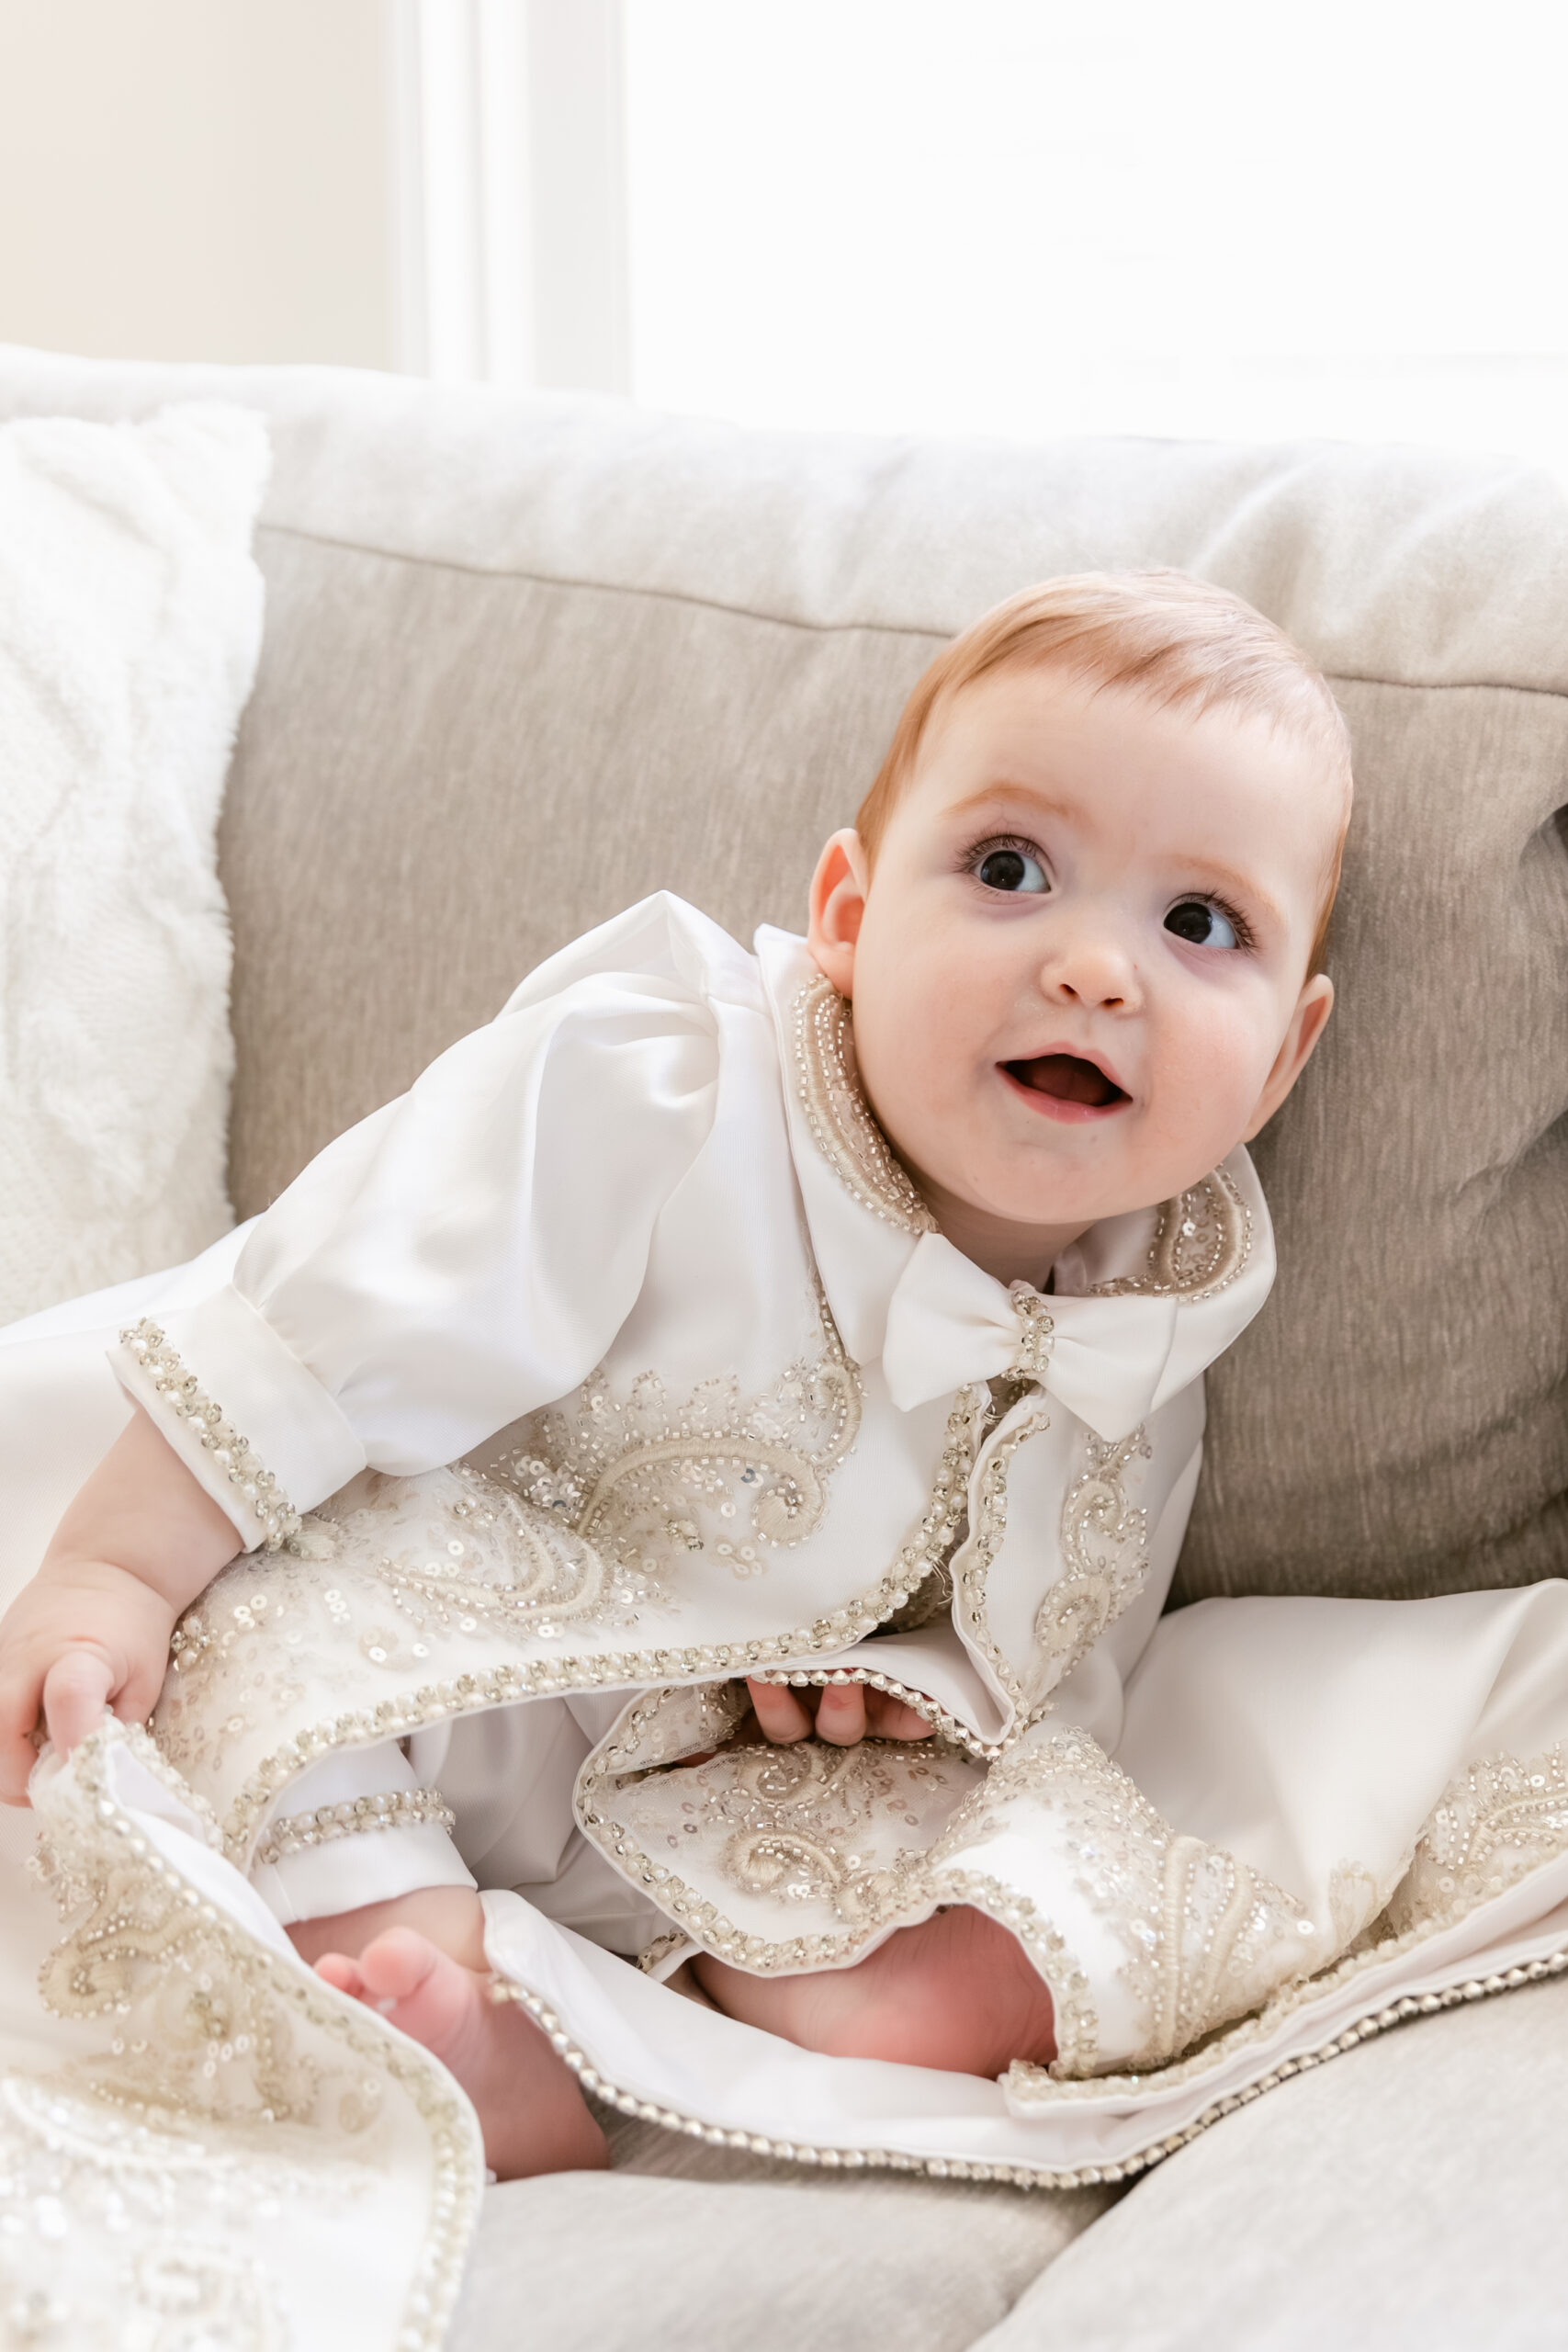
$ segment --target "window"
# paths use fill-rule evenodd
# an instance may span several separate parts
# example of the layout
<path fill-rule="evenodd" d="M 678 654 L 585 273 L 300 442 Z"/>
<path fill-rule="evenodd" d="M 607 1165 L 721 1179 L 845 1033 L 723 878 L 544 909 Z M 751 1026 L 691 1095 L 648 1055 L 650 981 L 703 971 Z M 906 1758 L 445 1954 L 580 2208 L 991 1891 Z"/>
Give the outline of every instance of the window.
<path fill-rule="evenodd" d="M 1568 17 L 1540 0 L 624 0 L 630 389 L 644 402 L 774 424 L 1042 435 L 1089 432 L 1268 438 L 1304 435 L 1452 442 L 1556 459 L 1568 454 L 1568 278 L 1562 262 L 1568 175 L 1560 121 Z"/>

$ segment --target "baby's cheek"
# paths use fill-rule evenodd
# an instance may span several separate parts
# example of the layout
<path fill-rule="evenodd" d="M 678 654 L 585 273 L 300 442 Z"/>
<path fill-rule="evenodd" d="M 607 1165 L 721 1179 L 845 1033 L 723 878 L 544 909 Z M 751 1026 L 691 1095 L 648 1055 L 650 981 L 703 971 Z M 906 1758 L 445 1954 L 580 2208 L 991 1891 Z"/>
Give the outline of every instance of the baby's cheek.
<path fill-rule="evenodd" d="M 1166 1040 L 1154 1072 L 1151 1097 L 1160 1109 L 1153 1137 L 1161 1150 L 1174 1152 L 1183 1162 L 1202 1160 L 1204 1173 L 1241 1140 L 1272 1066 L 1273 1053 L 1260 1026 L 1224 1007 L 1185 1027 L 1181 1034 Z"/>

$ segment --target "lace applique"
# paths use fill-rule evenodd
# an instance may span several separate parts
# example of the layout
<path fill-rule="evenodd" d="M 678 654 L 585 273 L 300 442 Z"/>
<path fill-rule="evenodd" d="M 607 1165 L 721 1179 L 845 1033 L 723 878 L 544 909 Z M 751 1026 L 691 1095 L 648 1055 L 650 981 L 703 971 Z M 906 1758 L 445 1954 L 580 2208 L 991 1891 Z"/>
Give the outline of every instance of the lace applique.
<path fill-rule="evenodd" d="M 1119 1973 L 1136 1999 L 1145 2028 L 1144 2041 L 1123 2064 L 1132 2071 L 1158 2066 L 1216 2026 L 1258 2007 L 1286 1979 L 1302 1974 L 1315 1957 L 1316 1929 L 1308 1914 L 1281 1891 L 1226 1851 L 1174 1831 L 1088 1735 L 1073 1728 L 1006 1756 L 990 1772 L 993 1795 L 1028 1796 L 1056 1817 L 1077 1860 L 1076 1888 L 1111 1925 L 1129 1957 Z"/>
<path fill-rule="evenodd" d="M 869 1588 L 809 1623 L 732 1641 L 671 1642 L 673 1609 L 639 1647 L 570 1646 L 571 1634 L 615 1620 L 597 1577 L 644 1573 L 582 1543 L 558 1514 L 466 1468 L 381 1483 L 371 1501 L 334 1521 L 315 1514 L 305 1535 L 333 1566 L 247 1555 L 225 1570 L 175 1629 L 174 1663 L 152 1721 L 160 1748 L 186 1778 L 222 1795 L 224 1850 L 243 1869 L 263 1816 L 301 1770 L 341 1747 L 370 1745 L 435 1723 L 544 1693 L 740 1675 L 847 1648 L 896 1611 L 949 1555 L 964 1524 L 966 1487 L 987 1401 L 985 1387 L 966 1388 L 953 1407 L 927 1509 L 889 1569 Z M 814 1459 L 818 1483 L 830 1448 L 850 1443 L 857 1407 L 832 1378 L 817 1394 L 825 1442 Z M 699 1474 L 711 1441 L 694 1436 L 648 1467 L 655 1478 L 689 1458 Z M 701 1502 L 688 1511 L 700 1536 L 728 1527 L 721 1511 Z M 781 1485 L 770 1488 L 784 1525 L 795 1493 Z M 367 1677 L 399 1677 L 396 1695 L 378 1697 Z M 630 1509 L 615 1540 L 630 1542 Z M 497 1641 L 513 1652 L 495 1662 Z M 852 1386 L 855 1368 L 839 1359 Z M 636 1619 L 628 1598 L 615 1606 Z"/>
<path fill-rule="evenodd" d="M 1382 1906 L 1385 1890 L 1381 1890 L 1371 1871 L 1363 1864 L 1341 1860 L 1331 1871 L 1327 1894 L 1327 1906 L 1334 1948 L 1340 1951 L 1351 1950 L 1365 1932 L 1370 1932 Z"/>
<path fill-rule="evenodd" d="M 297 2199 L 342 2203 L 355 2189 L 343 2166 L 305 2169 L 283 2154 L 221 2147 L 211 2136 L 155 2125 L 75 2094 L 49 2079 L 11 2074 L 0 2079 L 0 2300 L 8 2347 L 138 2346 L 152 2352 L 196 2352 L 204 2346 L 233 2352 L 284 2352 L 289 2332 L 265 2261 L 244 2249 L 251 2237 L 271 2251 L 282 2210 Z M 216 2223 L 239 2245 L 217 2245 L 199 2233 Z"/>
<path fill-rule="evenodd" d="M 145 1373 L 164 1408 L 173 1417 L 191 1423 L 204 1450 L 209 1453 L 261 1529 L 263 1548 L 276 1552 L 299 1532 L 300 1519 L 248 1442 L 225 1419 L 219 1406 L 206 1396 L 158 1325 L 145 1318 L 119 1334 L 121 1342 Z"/>
<path fill-rule="evenodd" d="M 367 1795 L 276 1820 L 268 1826 L 254 1859 L 258 1864 L 275 1864 L 289 1854 L 310 1849 L 348 1837 L 429 1825 L 449 1832 L 456 1826 L 456 1815 L 436 1788 L 416 1788 Z"/>
<path fill-rule="evenodd" d="M 1382 1910 L 1374 1875 L 1362 1864 L 1342 1861 L 1331 1873 L 1328 1899 L 1333 1935 L 1348 1945 L 1314 1974 L 1291 1974 L 1252 2012 L 1213 2032 L 1188 2055 L 1157 2069 L 1160 2088 L 1187 2084 L 1230 2064 L 1237 2051 L 1255 2041 L 1272 2040 L 1293 2013 L 1330 1997 L 1370 1971 L 1382 1971 L 1536 1870 L 1568 1853 L 1568 1758 L 1559 1747 L 1528 1761 L 1505 1756 L 1484 1760 L 1456 1777 L 1426 1824 L 1409 1869 Z M 1474 1978 L 1443 1994 L 1389 1997 L 1373 1991 L 1363 2017 L 1380 2029 L 1455 2001 L 1489 1996 L 1568 1968 L 1568 1952 L 1502 1973 Z M 1138 2094 L 1150 2088 L 1148 2075 L 1118 2074 L 1079 2082 L 1059 2080 L 1032 2064 L 1019 2063 L 1006 2078 L 1010 2102 L 1019 2107 L 1057 2105 L 1118 2089 Z M 1351 2024 L 1330 2048 L 1348 2048 L 1369 2029 Z"/>
<path fill-rule="evenodd" d="M 1232 1176 L 1222 1166 L 1195 1186 L 1160 1206 L 1144 1272 L 1094 1285 L 1090 1295 L 1110 1296 L 1135 1295 L 1174 1296 L 1190 1304 L 1214 1295 L 1230 1285 L 1247 1265 L 1251 1252 L 1251 1216 Z"/>
<path fill-rule="evenodd" d="M 1528 1760 L 1500 1756 L 1476 1762 L 1450 1785 L 1425 1826 L 1406 1874 L 1396 1888 L 1380 1925 L 1394 1935 L 1450 1924 L 1568 1849 L 1568 1758 L 1561 1746 Z"/>
<path fill-rule="evenodd" d="M 1126 1437 L 1111 1444 L 1085 1430 L 1088 1466 L 1067 1489 L 1061 1511 L 1060 1538 L 1063 1571 L 1036 1614 L 1034 1632 L 1044 1689 L 1055 1688 L 1088 1654 L 1110 1623 L 1119 1616 L 1143 1587 L 1149 1566 L 1146 1510 L 1129 1502 L 1123 1481 L 1129 1464 L 1151 1452 L 1142 1425 Z"/>
<path fill-rule="evenodd" d="M 670 1559 L 705 1550 L 741 1579 L 763 1573 L 766 1550 L 798 1545 L 817 1532 L 827 1505 L 826 1477 L 854 1446 L 862 1413 L 859 1374 L 845 1354 L 825 1301 L 819 1299 L 822 1352 L 791 1366 L 769 1394 L 744 1401 L 733 1375 L 705 1381 L 676 1407 L 655 1372 L 639 1375 L 624 1399 L 615 1397 L 603 1371 L 593 1374 L 571 1402 L 532 1416 L 518 1446 L 491 1476 L 502 1477 L 525 1501 L 567 1526 L 606 1562 L 615 1600 L 629 1608 L 667 1592 Z"/>
<path fill-rule="evenodd" d="M 1084 1973 L 1055 1927 L 1026 1896 L 992 1876 L 953 1869 L 953 1859 L 996 1833 L 993 1800 L 1013 1794 L 1001 1765 L 986 1776 L 945 1742 L 863 1741 L 843 1751 L 818 1743 L 728 1748 L 683 1770 L 647 1770 L 651 1757 L 671 1758 L 694 1734 L 661 1721 L 671 1705 L 680 1713 L 690 1693 L 652 1693 L 632 1708 L 614 1744 L 586 1766 L 579 1789 L 579 1819 L 586 1834 L 696 1942 L 750 1973 L 773 1975 L 847 1963 L 884 1929 L 925 1917 L 940 1904 L 972 1902 L 1016 1933 L 1052 1987 L 1061 2062 L 1078 2070 L 1092 2063 L 1098 2030 Z M 796 1926 L 761 1935 L 737 1924 L 693 1884 L 705 1876 L 721 1881 L 750 1900 L 796 1913 Z"/>
<path fill-rule="evenodd" d="M 908 1851 L 910 1829 L 931 1840 L 974 1783 L 974 1771 L 957 1759 L 899 1743 L 867 1740 L 842 1751 L 811 1739 L 793 1746 L 739 1749 L 699 1788 L 703 1769 L 643 1783 L 625 1806 L 625 1818 L 678 1854 L 685 1839 L 717 1827 L 723 1835 L 718 1871 L 732 1886 L 789 1904 L 825 1903 L 849 1926 L 874 1925 L 907 1899 L 906 1883 L 925 1862 L 922 1851 Z"/>
<path fill-rule="evenodd" d="M 1036 1677 L 1034 1700 L 992 1636 L 985 1605 L 990 1570 L 1006 1533 L 1008 1478 L 1013 1455 L 1023 1442 L 1050 1425 L 1043 1405 L 998 1439 L 981 1470 L 973 1504 L 973 1522 L 953 1553 L 954 1607 L 972 1643 L 983 1651 L 992 1674 L 1021 1718 L 1025 1720 L 1042 1694 Z M 984 1416 L 976 1433 L 976 1455 L 1032 1385 L 1010 1374 L 992 1381 L 978 1391 Z"/>
<path fill-rule="evenodd" d="M 795 1000 L 792 1017 L 796 1091 L 813 1139 L 854 1199 L 881 1220 L 916 1237 L 939 1230 L 937 1224 L 872 1115 L 860 1083 L 854 1057 L 852 1007 L 824 976 L 804 984 Z"/>
<path fill-rule="evenodd" d="M 67 2020 L 106 2020 L 107 2043 L 39 2082 L 5 2084 L 8 2113 L 47 2118 L 64 2229 L 81 2226 L 96 2256 L 95 2221 L 120 2232 L 137 2200 L 160 2196 L 168 2215 L 221 2216 L 226 2203 L 267 2213 L 286 2192 L 311 2200 L 369 2195 L 384 2163 L 389 2101 L 408 2100 L 430 2135 L 429 2212 L 398 2341 L 420 2352 L 435 2352 L 456 2296 L 479 2188 L 477 2136 L 467 2102 L 438 2064 L 242 1929 L 145 1837 L 109 1779 L 110 1750 L 128 1747 L 139 1768 L 171 1791 L 198 1837 L 218 1840 L 210 1816 L 140 1729 L 110 1722 L 83 1743 L 65 1770 L 34 1795 L 42 1826 L 38 1870 L 73 1924 L 39 1972 L 44 2006 Z M 146 2248 L 136 2290 L 153 2312 L 184 2283 L 235 2324 L 209 2340 L 273 2351 L 277 2335 L 243 2332 L 266 2308 L 228 2255 L 189 2242 Z M 109 2171 L 118 2202 L 84 2179 L 66 2206 L 67 2153 Z M 194 2345 L 172 2325 L 168 2337 L 149 2331 L 149 2345 Z"/>

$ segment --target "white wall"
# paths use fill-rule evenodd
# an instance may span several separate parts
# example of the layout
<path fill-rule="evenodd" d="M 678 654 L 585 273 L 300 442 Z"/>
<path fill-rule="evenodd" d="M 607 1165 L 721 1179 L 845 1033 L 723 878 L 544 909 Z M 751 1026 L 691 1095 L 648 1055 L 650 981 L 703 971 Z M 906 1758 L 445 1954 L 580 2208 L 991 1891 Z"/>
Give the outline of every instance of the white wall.
<path fill-rule="evenodd" d="M 387 16 L 380 0 L 0 0 L 0 339 L 94 355 L 221 361 L 325 361 L 390 367 L 395 345 L 386 147 Z"/>

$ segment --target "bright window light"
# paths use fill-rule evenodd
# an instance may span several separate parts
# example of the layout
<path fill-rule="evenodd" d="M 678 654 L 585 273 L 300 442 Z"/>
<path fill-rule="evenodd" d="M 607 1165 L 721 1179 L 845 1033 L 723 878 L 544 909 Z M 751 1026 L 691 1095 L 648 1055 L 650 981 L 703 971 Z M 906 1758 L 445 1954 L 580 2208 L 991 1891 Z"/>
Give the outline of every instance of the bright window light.
<path fill-rule="evenodd" d="M 1438 442 L 1568 459 L 1568 145 L 1562 130 L 1568 17 L 1557 0 L 625 0 L 632 382 L 639 401 L 759 424 L 1031 435 L 1101 432 L 1268 439 L 1303 435 Z"/>

